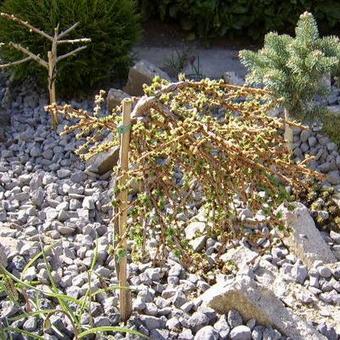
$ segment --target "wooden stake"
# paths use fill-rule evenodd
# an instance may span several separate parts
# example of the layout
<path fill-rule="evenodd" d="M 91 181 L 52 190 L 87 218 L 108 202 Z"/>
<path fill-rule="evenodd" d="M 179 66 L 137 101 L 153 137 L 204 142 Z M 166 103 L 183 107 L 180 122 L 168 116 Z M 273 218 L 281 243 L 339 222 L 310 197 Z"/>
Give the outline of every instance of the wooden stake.
<path fill-rule="evenodd" d="M 288 147 L 289 152 L 293 152 L 293 130 L 291 126 L 289 124 L 285 123 L 285 127 L 284 138 L 287 144 L 287 149 Z M 288 111 L 285 108 L 284 111 L 284 117 L 286 121 L 289 121 L 290 116 Z"/>
<path fill-rule="evenodd" d="M 56 90 L 55 86 L 56 78 L 57 50 L 57 46 L 58 32 L 59 28 L 58 25 L 55 29 L 55 33 L 53 38 L 52 43 L 51 51 L 48 52 L 48 83 L 49 89 L 50 105 L 56 104 Z M 55 111 L 52 116 L 52 122 L 53 128 L 56 128 L 58 124 L 58 119 L 57 114 Z"/>
<path fill-rule="evenodd" d="M 123 322 L 126 322 L 130 316 L 132 308 L 131 303 L 131 296 L 127 281 L 127 242 L 125 233 L 126 231 L 127 216 L 128 200 L 128 194 L 127 190 L 122 190 L 119 195 L 119 200 L 120 204 L 119 211 L 119 228 L 120 248 L 123 254 L 119 254 L 119 285 L 124 288 L 120 288 L 120 308 L 121 318 Z M 121 133 L 120 156 L 119 167 L 120 165 L 120 175 L 122 175 L 119 181 L 118 185 L 123 186 L 127 183 L 128 160 L 130 136 L 130 131 L 132 104 L 131 99 L 126 99 L 122 101 L 123 109 L 123 124 L 120 131 Z"/>

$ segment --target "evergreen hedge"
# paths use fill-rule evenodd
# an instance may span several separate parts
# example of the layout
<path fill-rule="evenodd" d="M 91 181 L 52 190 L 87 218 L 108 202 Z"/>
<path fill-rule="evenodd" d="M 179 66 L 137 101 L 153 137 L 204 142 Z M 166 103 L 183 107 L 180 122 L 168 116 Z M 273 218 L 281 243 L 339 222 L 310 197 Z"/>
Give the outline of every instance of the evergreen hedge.
<path fill-rule="evenodd" d="M 226 35 L 232 33 L 239 33 L 243 35 L 247 35 L 255 39 L 261 37 L 269 31 L 275 31 L 291 33 L 300 14 L 307 10 L 312 13 L 318 21 L 322 32 L 326 32 L 336 27 L 340 20 L 340 0 L 286 0 L 282 1 L 274 0 L 139 0 L 139 5 L 144 17 L 156 16 L 166 21 L 173 20 L 178 21 L 183 29 L 194 32 L 200 37 L 207 38 Z"/>
<path fill-rule="evenodd" d="M 126 75 L 127 68 L 130 62 L 130 50 L 137 39 L 140 31 L 139 16 L 136 12 L 134 0 L 4 0 L 0 7 L 0 11 L 15 15 L 49 34 L 53 34 L 55 25 L 60 24 L 60 32 L 77 22 L 81 23 L 67 38 L 77 38 L 82 37 L 91 38 L 92 42 L 88 46 L 88 48 L 75 56 L 61 61 L 58 65 L 57 85 L 60 94 L 68 94 L 72 95 L 92 89 L 106 81 L 120 78 Z M 50 42 L 36 34 L 30 32 L 16 24 L 0 17 L 0 42 L 16 42 L 47 59 L 47 52 L 50 47 Z M 20 80 L 30 75 L 37 77 L 38 81 L 45 84 L 47 80 L 46 71 L 34 62 L 17 66 L 14 70 L 15 78 Z M 0 49 L 0 55 L 3 61 L 13 61 L 23 58 L 20 53 L 8 47 Z M 62 44 L 59 48 L 59 55 L 76 47 L 65 45 L 65 51 Z"/>

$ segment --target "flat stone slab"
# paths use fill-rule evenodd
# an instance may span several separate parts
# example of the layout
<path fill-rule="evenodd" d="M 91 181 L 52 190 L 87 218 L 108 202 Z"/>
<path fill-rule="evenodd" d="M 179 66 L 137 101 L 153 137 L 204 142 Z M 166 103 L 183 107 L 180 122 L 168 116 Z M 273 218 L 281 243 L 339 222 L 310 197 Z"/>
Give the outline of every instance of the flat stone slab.
<path fill-rule="evenodd" d="M 220 256 L 220 259 L 225 262 L 227 262 L 231 261 L 237 265 L 238 267 L 242 267 L 247 264 L 250 263 L 258 257 L 258 253 L 255 252 L 244 246 L 238 246 L 240 247 L 230 249 L 226 251 L 226 253 Z"/>
<path fill-rule="evenodd" d="M 201 301 L 206 305 L 219 313 L 224 314 L 233 309 L 238 310 L 245 319 L 255 318 L 260 323 L 268 326 L 270 325 L 278 329 L 279 331 L 295 340 L 303 340 L 307 339 L 318 340 L 326 338 L 304 320 L 295 314 L 291 309 L 287 308 L 275 294 L 268 288 L 259 284 L 247 274 L 239 274 L 234 278 L 225 282 L 216 284 L 199 297 L 197 303 Z"/>
<path fill-rule="evenodd" d="M 310 214 L 308 209 L 301 202 L 290 203 L 290 207 L 289 209 L 282 205 L 278 209 L 281 213 L 286 226 L 291 231 L 289 236 L 283 239 L 283 242 L 294 251 L 295 255 L 301 259 L 308 268 L 312 268 L 315 261 L 319 260 L 325 263 L 333 263 L 337 261 L 329 246 L 323 239 L 319 231 L 316 227 L 313 219 Z"/>
<path fill-rule="evenodd" d="M 117 165 L 117 163 L 119 159 L 119 146 L 113 146 L 110 151 L 102 152 L 100 153 L 95 155 L 88 160 L 87 159 L 86 165 L 89 171 L 90 171 L 97 174 L 102 175 L 113 169 L 113 166 Z M 113 137 L 111 134 L 104 140 L 104 142 L 108 142 L 112 141 Z"/>

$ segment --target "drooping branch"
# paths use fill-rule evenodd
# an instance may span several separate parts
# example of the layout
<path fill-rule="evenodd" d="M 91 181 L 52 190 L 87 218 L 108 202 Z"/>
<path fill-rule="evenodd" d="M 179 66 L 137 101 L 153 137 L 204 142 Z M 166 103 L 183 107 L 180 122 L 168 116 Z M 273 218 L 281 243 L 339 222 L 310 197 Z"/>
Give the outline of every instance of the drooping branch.
<path fill-rule="evenodd" d="M 266 115 L 270 104 L 267 97 L 268 91 L 232 86 L 218 82 L 204 80 L 200 82 L 184 81 L 168 85 L 156 81 L 146 91 L 149 96 L 144 96 L 139 99 L 133 111 L 130 125 L 122 124 L 119 106 L 113 115 L 103 116 L 88 113 L 68 107 L 60 108 L 55 106 L 50 109 L 63 111 L 67 118 L 78 119 L 76 124 L 65 128 L 65 133 L 78 132 L 77 136 L 87 139 L 80 153 L 85 158 L 103 150 L 103 146 L 117 145 L 119 137 L 127 131 L 131 133 L 130 149 L 131 163 L 128 174 L 131 181 L 121 186 L 117 184 L 113 206 L 122 206 L 119 192 L 128 190 L 131 194 L 129 200 L 131 207 L 129 211 L 131 235 L 136 235 L 136 239 L 142 237 L 147 237 L 148 233 L 156 233 L 160 240 L 159 246 L 185 251 L 189 259 L 192 253 L 186 242 L 182 242 L 184 231 L 187 221 L 183 221 L 190 206 L 198 206 L 204 208 L 211 232 L 217 235 L 223 246 L 232 238 L 257 237 L 262 233 L 257 221 L 239 221 L 236 207 L 248 207 L 254 212 L 263 209 L 269 226 L 279 225 L 279 221 L 274 210 L 279 201 L 288 198 L 284 186 L 290 185 L 293 193 L 298 195 L 308 188 L 310 179 L 323 179 L 321 176 L 304 167 L 304 163 L 298 164 L 294 163 L 285 147 L 282 131 L 285 121 Z M 112 134 L 114 140 L 109 143 L 101 143 L 96 137 L 106 136 L 107 128 Z M 117 182 L 122 178 L 123 174 L 115 170 Z M 259 190 L 266 192 L 265 198 L 257 194 Z M 249 228 L 250 223 L 257 224 L 258 229 L 253 226 Z M 143 224 L 142 235 L 140 228 Z"/>

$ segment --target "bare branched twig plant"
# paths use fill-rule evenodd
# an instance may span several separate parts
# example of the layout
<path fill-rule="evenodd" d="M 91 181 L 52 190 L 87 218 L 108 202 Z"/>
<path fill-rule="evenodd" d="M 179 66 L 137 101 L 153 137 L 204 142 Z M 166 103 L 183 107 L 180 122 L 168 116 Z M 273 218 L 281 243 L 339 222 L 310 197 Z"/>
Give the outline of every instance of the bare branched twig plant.
<path fill-rule="evenodd" d="M 270 226 L 280 226 L 280 218 L 275 213 L 276 207 L 282 202 L 309 189 L 310 183 L 319 175 L 306 168 L 305 163 L 297 164 L 293 162 L 285 144 L 282 132 L 287 121 L 271 117 L 266 114 L 274 104 L 269 101 L 269 91 L 225 84 L 221 81 L 202 80 L 198 82 L 183 80 L 172 84 L 156 79 L 152 85 L 145 89 L 146 96 L 141 97 L 132 109 L 130 125 L 123 124 L 121 106 L 109 117 L 74 109 L 69 106 L 61 107 L 54 105 L 50 107 L 51 112 L 64 114 L 67 118 L 78 119 L 78 123 L 65 127 L 65 133 L 78 132 L 77 138 L 85 137 L 87 141 L 77 152 L 85 158 L 118 145 L 122 134 L 130 133 L 129 167 L 127 171 L 119 165 L 113 170 L 116 180 L 114 206 L 117 217 L 129 212 L 126 232 L 119 234 L 117 245 L 114 249 L 116 256 L 127 257 L 124 241 L 131 236 L 135 241 L 137 254 L 146 238 L 152 234 L 159 240 L 155 260 L 160 260 L 170 251 L 174 252 L 188 269 L 205 272 L 212 266 L 219 267 L 218 257 L 214 265 L 205 260 L 204 254 L 195 254 L 189 244 L 184 232 L 194 210 L 204 209 L 208 227 L 203 235 L 216 237 L 223 246 L 235 239 L 248 238 L 250 242 L 263 236 L 259 221 L 239 221 L 237 212 L 240 207 L 248 207 L 255 212 L 260 210 L 267 216 L 265 222 Z M 117 137 L 109 144 L 100 143 L 102 136 L 107 129 Z M 128 203 L 121 198 L 128 192 Z M 291 187 L 291 194 L 286 190 L 287 185 Z M 293 126 L 300 126 L 294 122 L 287 122 Z"/>
<path fill-rule="evenodd" d="M 63 44 L 88 43 L 92 40 L 87 38 L 73 39 L 63 39 L 80 24 L 76 23 L 67 29 L 59 33 L 59 24 L 54 30 L 54 34 L 50 35 L 33 26 L 28 22 L 7 13 L 0 13 L 1 17 L 5 18 L 14 22 L 24 27 L 30 31 L 39 34 L 51 42 L 51 50 L 48 52 L 47 61 L 42 58 L 38 55 L 33 53 L 28 49 L 19 44 L 12 42 L 7 43 L 10 47 L 15 49 L 28 56 L 20 60 L 0 65 L 0 69 L 11 67 L 33 60 L 48 70 L 48 87 L 50 104 L 56 103 L 56 87 L 57 63 L 62 60 L 78 53 L 88 47 L 86 46 L 81 46 L 63 55 L 59 56 L 57 54 L 57 49 L 58 45 Z M 58 119 L 57 115 L 52 115 L 52 122 L 54 129 L 58 123 Z"/>

